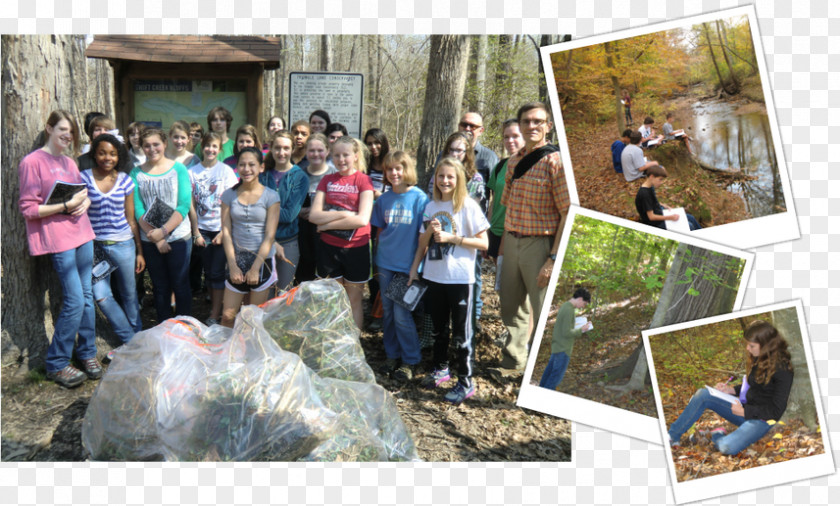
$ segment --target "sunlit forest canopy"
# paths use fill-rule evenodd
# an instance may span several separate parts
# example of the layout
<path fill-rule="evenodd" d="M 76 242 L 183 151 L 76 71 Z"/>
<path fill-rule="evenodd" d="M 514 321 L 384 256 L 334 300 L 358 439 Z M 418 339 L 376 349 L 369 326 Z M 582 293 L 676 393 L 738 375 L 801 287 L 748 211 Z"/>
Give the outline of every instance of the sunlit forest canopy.
<path fill-rule="evenodd" d="M 758 67 L 748 17 L 739 16 L 563 51 L 552 54 L 551 59 L 559 99 L 566 121 L 573 118 L 586 122 L 605 122 L 614 118 L 622 96 L 626 90 L 632 99 L 633 108 L 642 115 L 660 115 L 663 111 L 664 101 L 696 84 L 698 93 L 709 93 L 720 87 L 731 94 L 736 93 L 743 81 L 753 78 L 758 80 Z"/>

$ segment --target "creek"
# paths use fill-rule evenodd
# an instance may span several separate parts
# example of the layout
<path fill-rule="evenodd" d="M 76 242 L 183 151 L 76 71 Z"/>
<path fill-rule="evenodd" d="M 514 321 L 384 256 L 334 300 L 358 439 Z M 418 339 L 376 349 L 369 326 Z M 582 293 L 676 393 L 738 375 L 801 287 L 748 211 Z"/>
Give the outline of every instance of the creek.
<path fill-rule="evenodd" d="M 778 155 L 774 149 L 768 116 L 763 107 L 739 107 L 745 104 L 720 100 L 706 100 L 692 103 L 693 116 L 683 125 L 674 125 L 678 128 L 686 128 L 691 138 L 692 151 L 703 164 L 720 169 L 740 169 L 748 175 L 755 176 L 755 180 L 736 182 L 729 186 L 728 190 L 741 196 L 751 217 L 759 217 L 786 211 L 778 165 Z"/>

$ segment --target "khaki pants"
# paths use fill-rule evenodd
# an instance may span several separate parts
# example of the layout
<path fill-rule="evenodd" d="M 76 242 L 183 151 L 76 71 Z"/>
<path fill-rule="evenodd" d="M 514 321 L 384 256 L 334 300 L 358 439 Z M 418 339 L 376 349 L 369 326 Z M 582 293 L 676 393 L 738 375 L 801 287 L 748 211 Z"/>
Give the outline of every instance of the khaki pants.
<path fill-rule="evenodd" d="M 502 368 L 522 370 L 526 365 L 529 345 L 533 337 L 528 331 L 530 309 L 534 311 L 534 329 L 536 329 L 546 292 L 547 287 L 541 288 L 537 286 L 537 277 L 542 267 L 549 256 L 553 240 L 552 236 L 518 238 L 506 232 L 504 240 L 504 261 L 502 265 L 500 293 L 501 317 L 510 335 L 503 348 Z"/>

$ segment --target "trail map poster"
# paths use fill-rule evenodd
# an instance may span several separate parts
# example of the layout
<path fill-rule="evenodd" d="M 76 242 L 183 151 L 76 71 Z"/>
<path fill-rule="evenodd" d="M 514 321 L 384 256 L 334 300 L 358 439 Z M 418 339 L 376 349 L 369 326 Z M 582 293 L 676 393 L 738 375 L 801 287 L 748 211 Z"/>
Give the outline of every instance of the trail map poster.
<path fill-rule="evenodd" d="M 299 120 L 308 120 L 311 112 L 320 109 L 326 111 L 330 116 L 331 122 L 343 124 L 347 129 L 350 136 L 360 138 L 362 133 L 362 126 L 364 87 L 364 78 L 362 74 L 344 73 L 309 72 L 291 72 L 289 78 L 290 82 L 289 91 L 289 125 Z"/>

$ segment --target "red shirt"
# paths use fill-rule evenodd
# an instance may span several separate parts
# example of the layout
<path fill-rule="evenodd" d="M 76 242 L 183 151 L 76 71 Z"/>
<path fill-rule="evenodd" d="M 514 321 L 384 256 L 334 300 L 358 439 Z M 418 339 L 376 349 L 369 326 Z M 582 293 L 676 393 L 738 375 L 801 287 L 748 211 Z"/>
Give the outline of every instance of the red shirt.
<path fill-rule="evenodd" d="M 361 193 L 365 191 L 374 191 L 370 178 L 361 172 L 357 171 L 350 176 L 341 176 L 340 172 L 323 176 L 316 190 L 324 193 L 324 211 L 333 208 L 338 208 L 358 213 Z M 345 240 L 327 233 L 321 233 L 321 239 L 326 243 L 337 247 L 348 248 L 367 245 L 370 239 L 370 223 L 362 227 L 358 228 L 350 241 Z"/>

